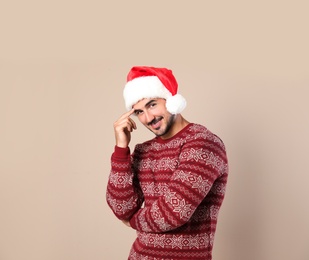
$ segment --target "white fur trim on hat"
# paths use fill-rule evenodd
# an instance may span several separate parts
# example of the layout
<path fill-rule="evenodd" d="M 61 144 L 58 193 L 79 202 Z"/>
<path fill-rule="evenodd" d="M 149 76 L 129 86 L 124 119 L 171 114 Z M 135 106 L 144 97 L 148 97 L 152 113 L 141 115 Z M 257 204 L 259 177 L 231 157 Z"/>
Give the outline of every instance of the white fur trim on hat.
<path fill-rule="evenodd" d="M 139 77 L 132 80 L 126 83 L 123 93 L 125 104 L 127 110 L 131 110 L 133 105 L 137 103 L 139 101 L 145 98 L 162 98 L 167 99 L 172 96 L 168 89 L 166 89 L 164 85 L 162 83 L 157 76 L 142 76 L 144 77 Z"/>
<path fill-rule="evenodd" d="M 169 90 L 165 87 L 157 76 L 142 76 L 144 77 L 139 77 L 132 80 L 126 83 L 123 93 L 126 108 L 128 111 L 132 109 L 133 105 L 145 98 L 162 98 L 166 99 L 166 107 L 168 111 L 172 114 L 177 114 L 181 113 L 186 106 L 186 101 L 184 97 L 180 94 L 172 95 Z"/>

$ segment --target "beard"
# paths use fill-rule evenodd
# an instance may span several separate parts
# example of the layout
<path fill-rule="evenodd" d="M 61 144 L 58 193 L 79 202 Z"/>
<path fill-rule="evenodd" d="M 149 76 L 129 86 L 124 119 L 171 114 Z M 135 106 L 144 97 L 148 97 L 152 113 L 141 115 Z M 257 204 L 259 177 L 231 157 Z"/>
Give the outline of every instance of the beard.
<path fill-rule="evenodd" d="M 162 136 L 168 133 L 169 132 L 171 128 L 174 123 L 175 116 L 176 115 L 172 114 L 168 117 L 165 128 L 153 130 L 149 128 L 147 128 L 157 136 Z M 154 124 L 158 122 L 163 119 L 163 117 L 159 117 L 157 118 L 156 118 L 149 123 L 147 124 L 149 125 Z"/>

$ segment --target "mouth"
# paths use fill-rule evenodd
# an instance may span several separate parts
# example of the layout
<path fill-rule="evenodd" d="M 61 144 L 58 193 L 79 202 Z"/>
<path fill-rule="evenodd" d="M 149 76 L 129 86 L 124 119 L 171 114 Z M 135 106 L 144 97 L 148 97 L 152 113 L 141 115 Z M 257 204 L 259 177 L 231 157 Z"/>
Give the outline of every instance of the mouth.
<path fill-rule="evenodd" d="M 161 125 L 161 120 L 164 118 L 162 117 L 158 117 L 160 118 L 156 118 L 149 123 L 147 124 L 150 126 L 154 129 L 157 130 L 159 129 Z"/>

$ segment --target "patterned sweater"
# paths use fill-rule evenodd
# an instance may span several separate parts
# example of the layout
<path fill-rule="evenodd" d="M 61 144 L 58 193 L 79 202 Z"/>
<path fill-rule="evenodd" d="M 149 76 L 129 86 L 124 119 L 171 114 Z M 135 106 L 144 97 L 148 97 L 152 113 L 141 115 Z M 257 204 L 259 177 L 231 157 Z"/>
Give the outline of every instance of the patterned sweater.
<path fill-rule="evenodd" d="M 131 227 L 137 231 L 137 237 L 132 246 L 128 259 L 137 260 L 156 259 L 191 260 L 212 260 L 212 251 L 217 222 L 218 213 L 224 198 L 228 174 L 228 164 L 225 147 L 220 138 L 201 125 L 191 123 L 170 139 L 164 140 L 158 137 L 144 143 L 136 145 L 134 152 L 130 154 L 129 148 L 121 148 L 116 146 L 111 158 L 111 170 L 106 192 L 106 201 L 116 216 L 121 220 L 130 220 Z"/>

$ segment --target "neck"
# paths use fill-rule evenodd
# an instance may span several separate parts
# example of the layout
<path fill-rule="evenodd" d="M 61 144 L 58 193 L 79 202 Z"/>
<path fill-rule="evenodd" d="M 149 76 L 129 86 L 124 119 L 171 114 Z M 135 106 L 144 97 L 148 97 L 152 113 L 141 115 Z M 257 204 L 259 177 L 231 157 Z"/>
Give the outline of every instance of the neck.
<path fill-rule="evenodd" d="M 160 137 L 163 139 L 167 139 L 172 137 L 180 131 L 189 124 L 189 121 L 188 121 L 180 114 L 175 115 L 175 116 L 173 124 L 171 128 L 168 132 L 168 133 Z"/>

